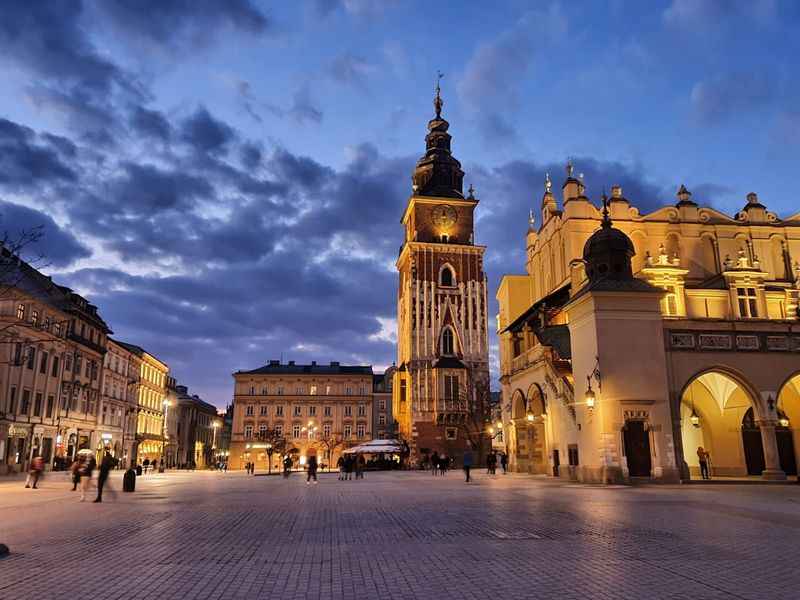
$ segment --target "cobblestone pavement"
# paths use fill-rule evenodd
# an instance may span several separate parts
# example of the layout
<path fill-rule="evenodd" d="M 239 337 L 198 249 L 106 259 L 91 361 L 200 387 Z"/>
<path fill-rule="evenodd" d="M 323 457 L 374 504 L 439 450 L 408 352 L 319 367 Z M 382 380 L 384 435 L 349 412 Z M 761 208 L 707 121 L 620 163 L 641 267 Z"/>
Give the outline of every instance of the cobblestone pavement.
<path fill-rule="evenodd" d="M 727 598 L 772 599 L 800 597 L 800 577 L 795 563 L 800 529 L 800 486 L 749 486 L 591 487 L 515 475 L 490 477 L 478 474 L 475 484 L 465 485 L 459 472 L 438 479 L 426 473 L 368 473 L 364 481 L 338 482 L 335 475 L 322 475 L 319 485 L 307 486 L 299 473 L 288 479 L 201 472 L 154 475 L 138 479 L 137 491 L 100 504 L 80 503 L 63 476 L 51 475 L 40 490 L 25 490 L 20 481 L 0 481 L 0 541 L 9 545 L 13 554 L 0 561 L 0 600 L 36 598 L 221 598 L 476 599 L 581 598 L 714 599 Z M 111 485 L 120 490 L 119 477 Z"/>

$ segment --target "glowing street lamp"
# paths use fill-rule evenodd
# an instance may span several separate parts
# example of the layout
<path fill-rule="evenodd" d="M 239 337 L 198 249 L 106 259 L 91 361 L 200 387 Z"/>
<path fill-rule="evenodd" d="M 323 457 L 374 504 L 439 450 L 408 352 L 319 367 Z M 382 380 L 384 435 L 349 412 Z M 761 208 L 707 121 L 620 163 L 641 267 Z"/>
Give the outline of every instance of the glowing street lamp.
<path fill-rule="evenodd" d="M 778 421 L 780 426 L 785 428 L 789 426 L 789 420 L 787 417 L 783 416 Z"/>
<path fill-rule="evenodd" d="M 591 382 L 589 377 L 587 377 L 588 387 L 585 393 L 584 398 L 587 406 L 591 411 L 595 407 L 596 401 L 596 395 L 594 391 L 591 386 Z"/>
<path fill-rule="evenodd" d="M 696 413 L 694 409 L 692 409 L 692 412 L 689 419 L 691 423 L 695 428 L 699 428 L 700 426 L 700 418 L 698 414 Z"/>

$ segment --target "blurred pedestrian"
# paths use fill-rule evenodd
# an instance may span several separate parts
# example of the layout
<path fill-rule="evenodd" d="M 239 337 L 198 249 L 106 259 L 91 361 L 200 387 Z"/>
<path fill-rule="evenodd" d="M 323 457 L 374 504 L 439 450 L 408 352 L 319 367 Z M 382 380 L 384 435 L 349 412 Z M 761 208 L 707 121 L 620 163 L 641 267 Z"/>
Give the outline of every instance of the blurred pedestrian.
<path fill-rule="evenodd" d="M 85 501 L 85 495 L 90 485 L 93 473 L 96 466 L 96 461 L 93 455 L 83 454 L 80 469 L 80 493 L 81 491 L 80 500 L 81 502 Z"/>
<path fill-rule="evenodd" d="M 144 473 L 145 475 L 149 472 L 148 471 L 150 465 L 150 461 L 149 458 L 145 458 L 143 462 Z"/>
<path fill-rule="evenodd" d="M 366 468 L 366 462 L 363 454 L 358 454 L 356 457 L 354 462 L 356 479 L 364 479 L 364 472 Z"/>
<path fill-rule="evenodd" d="M 37 454 L 33 459 L 31 465 L 26 481 L 25 488 L 30 488 L 37 489 L 37 484 L 44 469 L 44 462 L 41 456 Z"/>
<path fill-rule="evenodd" d="M 308 458 L 307 467 L 307 485 L 310 484 L 311 479 L 313 478 L 315 484 L 318 483 L 317 478 L 317 474 L 318 464 L 316 455 L 312 455 Z"/>
<path fill-rule="evenodd" d="M 283 468 L 284 466 L 283 474 L 284 478 L 288 478 L 290 476 L 292 465 L 292 460 L 290 456 L 286 455 L 283 462 Z"/>
<path fill-rule="evenodd" d="M 348 454 L 345 459 L 345 480 L 352 480 L 352 474 L 354 467 L 354 457 L 352 454 Z"/>
<path fill-rule="evenodd" d="M 102 502 L 102 498 L 103 490 L 109 476 L 110 472 L 115 466 L 116 462 L 108 450 L 106 451 L 101 461 L 98 472 L 97 488 L 98 492 L 97 496 L 94 502 L 98 503 Z M 115 493 L 109 486 L 109 490 L 116 499 Z"/>
<path fill-rule="evenodd" d="M 506 454 L 502 453 L 500 457 L 500 462 L 503 472 L 503 474 L 507 474 L 508 458 Z"/>
<path fill-rule="evenodd" d="M 709 465 L 710 456 L 709 452 L 699 445 L 697 452 L 701 474 L 702 479 L 710 479 L 709 470 L 708 463 Z"/>
<path fill-rule="evenodd" d="M 436 476 L 438 474 L 439 464 L 439 456 L 438 452 L 434 450 L 430 457 L 432 475 Z"/>
<path fill-rule="evenodd" d="M 468 483 L 471 481 L 470 472 L 473 462 L 473 454 L 471 448 L 468 446 L 464 453 L 463 458 L 463 467 L 465 474 L 465 482 Z"/>
<path fill-rule="evenodd" d="M 449 458 L 446 453 L 442 453 L 439 458 L 439 474 L 442 476 L 446 475 L 449 465 Z"/>
<path fill-rule="evenodd" d="M 80 480 L 81 456 L 82 455 L 78 455 L 73 461 L 70 467 L 71 474 L 72 478 L 73 487 L 71 491 L 76 491 Z"/>

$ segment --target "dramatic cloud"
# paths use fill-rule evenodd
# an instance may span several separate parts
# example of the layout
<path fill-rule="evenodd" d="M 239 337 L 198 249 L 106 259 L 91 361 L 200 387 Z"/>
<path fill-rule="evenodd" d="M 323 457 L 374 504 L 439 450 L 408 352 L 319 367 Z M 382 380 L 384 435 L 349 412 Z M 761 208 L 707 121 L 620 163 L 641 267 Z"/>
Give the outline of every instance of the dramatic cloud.
<path fill-rule="evenodd" d="M 502 34 L 493 40 L 479 45 L 470 59 L 458 84 L 458 94 L 463 104 L 478 115 L 479 124 L 484 134 L 490 138 L 513 138 L 513 130 L 506 120 L 506 113 L 520 105 L 519 91 L 521 83 L 529 73 L 536 54 L 542 45 L 561 38 L 567 31 L 568 21 L 558 4 L 551 4 L 547 9 L 533 10 L 527 13 Z"/>
<path fill-rule="evenodd" d="M 37 259 L 35 264 L 41 268 L 56 267 L 64 267 L 78 259 L 87 257 L 92 254 L 87 248 L 77 241 L 73 235 L 62 228 L 49 216 L 33 209 L 0 200 L 0 236 L 7 236 L 11 241 L 21 239 L 22 232 L 29 232 L 38 231 L 41 235 L 40 239 L 22 250 L 23 257 L 30 260 Z"/>
<path fill-rule="evenodd" d="M 0 117 L 0 185 L 6 185 L 13 189 L 18 186 L 29 186 L 33 188 L 47 182 L 72 181 L 77 177 L 66 161 L 75 155 L 75 146 L 69 139 L 48 134 L 37 136 L 33 130 Z"/>
<path fill-rule="evenodd" d="M 375 72 L 375 68 L 364 59 L 360 57 L 349 54 L 345 54 L 337 57 L 333 60 L 330 66 L 330 74 L 337 82 L 358 87 L 364 87 L 367 79 L 371 74 Z"/>
<path fill-rule="evenodd" d="M 241 32 L 257 35 L 269 30 L 272 24 L 266 15 L 248 0 L 227 0 L 220 2 L 213 0 L 110 0 L 98 2 L 97 6 L 117 30 L 129 37 L 165 47 L 176 48 L 184 41 L 188 41 L 193 45 L 207 45 L 219 29 L 229 27 Z"/>
<path fill-rule="evenodd" d="M 774 0 L 672 0 L 671 4 L 664 10 L 663 17 L 666 24 L 675 27 L 706 30 L 710 27 L 718 26 L 720 22 L 732 17 L 743 16 L 764 23 L 769 22 L 775 18 L 778 9 L 777 4 Z"/>
<path fill-rule="evenodd" d="M 738 114 L 759 109 L 769 104 L 774 98 L 775 85 L 770 75 L 763 71 L 729 73 L 717 76 L 712 79 L 696 83 L 692 88 L 690 98 L 695 117 L 702 123 L 711 125 L 717 124 Z"/>

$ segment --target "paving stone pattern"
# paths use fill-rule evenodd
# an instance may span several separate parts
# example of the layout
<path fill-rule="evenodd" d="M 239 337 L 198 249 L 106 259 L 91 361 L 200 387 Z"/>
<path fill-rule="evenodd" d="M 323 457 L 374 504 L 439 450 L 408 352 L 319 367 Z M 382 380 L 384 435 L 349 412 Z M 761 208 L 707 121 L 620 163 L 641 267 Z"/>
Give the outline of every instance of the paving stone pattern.
<path fill-rule="evenodd" d="M 0 543 L 7 543 L 12 553 L 0 561 L 0 598 L 209 599 L 279 598 L 284 599 L 526 599 L 530 598 L 773 599 L 800 597 L 800 578 L 794 565 L 800 530 L 800 486 L 652 486 L 632 488 L 582 486 L 523 476 L 477 476 L 475 484 L 465 485 L 456 471 L 441 479 L 425 473 L 368 473 L 364 481 L 337 482 L 335 475 L 323 475 L 319 485 L 307 486 L 303 477 L 249 477 L 241 473 L 167 473 L 140 478 L 134 495 L 119 493 L 102 504 L 80 503 L 65 479 L 53 474 L 38 491 L 22 489 L 22 482 L 0 482 Z M 111 486 L 121 489 L 118 477 Z"/>

